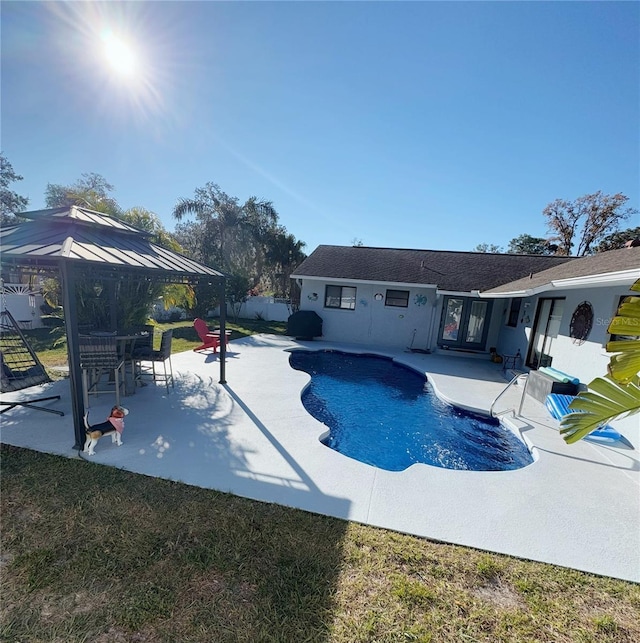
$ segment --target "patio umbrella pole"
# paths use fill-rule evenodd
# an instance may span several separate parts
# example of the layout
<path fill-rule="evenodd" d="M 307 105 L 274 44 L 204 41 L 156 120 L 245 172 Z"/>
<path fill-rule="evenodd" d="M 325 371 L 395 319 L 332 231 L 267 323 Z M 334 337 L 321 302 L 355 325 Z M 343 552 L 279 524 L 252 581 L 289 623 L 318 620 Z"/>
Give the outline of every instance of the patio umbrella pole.
<path fill-rule="evenodd" d="M 63 301 L 68 354 L 71 395 L 71 402 L 73 415 L 75 439 L 74 449 L 82 450 L 85 439 L 85 432 L 83 420 L 84 410 L 82 387 L 77 318 L 77 309 L 75 293 L 75 279 L 74 268 L 68 261 L 60 261 L 60 271 L 62 279 Z"/>

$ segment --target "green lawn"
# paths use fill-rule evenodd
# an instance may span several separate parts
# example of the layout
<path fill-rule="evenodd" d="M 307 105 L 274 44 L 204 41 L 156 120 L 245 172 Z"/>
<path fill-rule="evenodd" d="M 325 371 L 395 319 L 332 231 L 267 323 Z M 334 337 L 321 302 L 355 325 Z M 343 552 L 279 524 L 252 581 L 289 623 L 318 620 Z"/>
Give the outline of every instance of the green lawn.
<path fill-rule="evenodd" d="M 47 369 L 67 364 L 67 357 L 66 344 L 55 346 L 55 340 L 60 337 L 61 329 L 40 328 L 32 330 L 23 331 L 29 342 L 38 354 L 39 358 Z M 156 325 L 158 331 L 155 335 L 156 347 L 159 348 L 160 336 L 160 331 L 173 329 L 172 353 L 181 352 L 192 349 L 201 343 L 193 327 L 193 321 L 182 321 Z M 257 333 L 284 334 L 286 330 L 286 322 L 271 322 L 260 320 L 249 320 L 241 319 L 237 323 L 227 319 L 227 328 L 232 330 L 231 340 L 237 339 Z M 217 327 L 217 322 L 211 321 L 210 327 Z M 50 374 L 55 378 L 55 371 Z"/>
<path fill-rule="evenodd" d="M 10 642 L 223 642 L 329 642 L 344 643 L 425 641 L 458 643 L 462 641 L 629 642 L 640 640 L 640 587 L 634 584 L 427 540 L 136 474 L 88 462 L 2 446 L 2 579 L 0 640 Z"/>
<path fill-rule="evenodd" d="M 311 642 L 343 643 L 404 642 L 634 642 L 640 640 L 640 585 L 427 540 L 132 473 L 77 459 L 69 459 L 3 445 L 1 486 L 2 536 L 0 611 L 0 640 L 10 642 L 110 643 Z M 175 350 L 186 350 L 197 342 L 188 322 L 170 325 L 176 329 Z M 265 331 L 263 321 L 251 327 L 231 325 L 235 336 Z"/>

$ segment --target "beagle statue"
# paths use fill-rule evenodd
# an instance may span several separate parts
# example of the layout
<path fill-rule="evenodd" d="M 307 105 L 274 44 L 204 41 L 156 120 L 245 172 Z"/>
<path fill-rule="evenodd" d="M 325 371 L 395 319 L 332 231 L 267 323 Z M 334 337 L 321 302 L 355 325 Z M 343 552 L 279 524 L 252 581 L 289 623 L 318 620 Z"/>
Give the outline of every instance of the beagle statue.
<path fill-rule="evenodd" d="M 109 416 L 106 421 L 96 425 L 90 426 L 88 422 L 88 410 L 84 417 L 85 429 L 87 437 L 84 447 L 84 451 L 90 455 L 95 455 L 95 447 L 101 437 L 111 435 L 112 439 L 112 443 L 116 443 L 120 447 L 122 444 L 121 435 L 124 429 L 124 417 L 130 412 L 126 408 L 116 405 L 111 410 Z"/>

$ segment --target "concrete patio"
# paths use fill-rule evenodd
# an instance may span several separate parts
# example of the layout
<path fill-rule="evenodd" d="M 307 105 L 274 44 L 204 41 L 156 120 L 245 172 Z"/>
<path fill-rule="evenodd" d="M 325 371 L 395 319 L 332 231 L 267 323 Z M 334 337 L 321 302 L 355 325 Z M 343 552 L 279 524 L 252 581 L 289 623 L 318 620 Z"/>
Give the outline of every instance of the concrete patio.
<path fill-rule="evenodd" d="M 388 355 L 425 373 L 440 396 L 463 407 L 486 410 L 506 384 L 500 366 L 475 358 L 368 349 L 324 342 L 299 342 L 283 336 L 255 335 L 229 344 L 226 385 L 219 385 L 218 356 L 184 351 L 171 357 L 177 384 L 168 396 L 163 384 L 145 386 L 122 401 L 130 410 L 121 448 L 111 444 L 109 437 L 100 441 L 91 462 L 332 516 L 429 538 L 628 580 L 640 582 L 640 433 L 636 416 L 616 424 L 632 439 L 634 450 L 582 441 L 567 447 L 544 406 L 527 396 L 521 417 L 510 422 L 533 450 L 535 463 L 520 470 L 501 472 L 452 471 L 417 463 L 401 473 L 379 470 L 339 454 L 319 443 L 327 428 L 306 413 L 299 395 L 309 379 L 307 374 L 290 368 L 287 351 L 298 348 L 324 349 L 329 348 Z M 65 417 L 17 408 L 2 415 L 1 439 L 4 443 L 75 458 L 69 381 L 62 380 L 12 395 L 29 398 L 42 391 L 63 396 L 51 406 L 65 411 Z M 104 394 L 92 399 L 90 422 L 104 421 L 114 396 Z M 521 389 L 512 386 L 497 410 L 518 406 Z"/>

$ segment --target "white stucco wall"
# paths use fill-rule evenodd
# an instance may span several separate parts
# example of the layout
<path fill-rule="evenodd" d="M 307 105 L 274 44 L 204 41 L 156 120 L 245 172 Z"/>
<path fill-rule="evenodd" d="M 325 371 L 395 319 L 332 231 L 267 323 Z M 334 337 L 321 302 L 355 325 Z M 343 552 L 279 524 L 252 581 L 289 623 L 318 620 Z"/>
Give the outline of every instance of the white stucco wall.
<path fill-rule="evenodd" d="M 304 280 L 302 286 L 300 310 L 313 310 L 323 319 L 323 338 L 332 341 L 341 341 L 404 348 L 409 347 L 423 349 L 427 348 L 430 340 L 432 323 L 437 326 L 439 321 L 441 298 L 436 298 L 435 289 L 419 288 L 394 284 L 381 284 L 310 280 Z M 325 285 L 334 285 L 356 287 L 356 309 L 352 310 L 324 308 Z M 409 290 L 408 308 L 385 306 L 386 289 Z M 377 292 L 383 296 L 381 300 L 374 299 Z"/>
<path fill-rule="evenodd" d="M 436 346 L 443 298 L 432 289 L 396 285 L 312 280 L 304 280 L 302 286 L 300 310 L 314 310 L 323 320 L 323 337 L 328 340 L 396 347 L 428 348 L 434 350 Z M 501 355 L 515 355 L 519 349 L 522 359 L 517 366 L 523 370 L 539 298 L 544 297 L 565 297 L 565 302 L 559 335 L 554 341 L 552 351 L 553 367 L 575 376 L 585 383 L 606 373 L 609 356 L 604 347 L 609 338 L 606 329 L 617 308 L 620 297 L 631 293 L 626 286 L 558 290 L 533 297 L 523 298 L 516 328 L 507 326 L 510 299 L 495 299 L 486 347 L 496 346 Z M 570 323 L 574 310 L 584 300 L 590 302 L 594 310 L 594 325 L 588 338 L 582 345 L 570 339 Z M 353 286 L 357 288 L 355 310 L 324 308 L 325 286 L 329 285 Z M 384 298 L 387 288 L 410 291 L 409 306 L 405 308 L 384 306 Z M 383 294 L 382 301 L 375 300 L 375 293 Z"/>
<path fill-rule="evenodd" d="M 519 350 L 522 358 L 516 367 L 522 370 L 531 334 L 531 327 L 533 323 L 537 298 L 523 298 L 521 304 L 516 327 L 511 327 L 507 325 L 511 299 L 501 299 L 495 300 L 495 310 L 501 310 L 500 315 L 494 314 L 497 319 L 497 333 L 494 341 L 489 345 L 497 347 L 497 352 L 502 355 L 516 355 Z"/>

